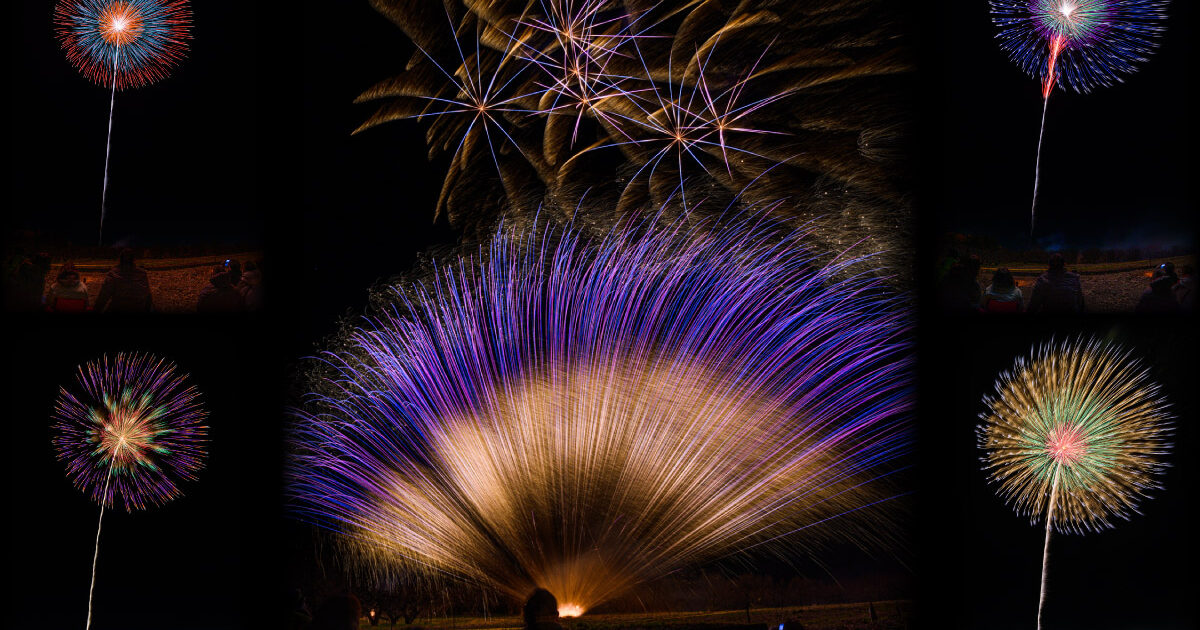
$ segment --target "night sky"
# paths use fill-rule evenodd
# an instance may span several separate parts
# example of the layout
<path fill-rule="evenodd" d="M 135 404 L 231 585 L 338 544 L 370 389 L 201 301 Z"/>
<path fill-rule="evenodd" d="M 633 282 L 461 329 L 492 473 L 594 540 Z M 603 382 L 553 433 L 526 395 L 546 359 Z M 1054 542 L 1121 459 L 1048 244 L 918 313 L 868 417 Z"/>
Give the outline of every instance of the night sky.
<path fill-rule="evenodd" d="M 164 80 L 146 87 L 117 91 L 113 124 L 105 242 L 134 245 L 217 243 L 253 244 L 261 240 L 263 210 L 259 198 L 262 170 L 271 167 L 260 142 L 259 106 L 267 95 L 259 76 L 270 71 L 263 62 L 269 39 L 263 39 L 253 2 L 193 4 L 192 38 L 187 56 Z M 52 1 L 38 0 L 11 6 L 11 24 L 21 30 L 10 37 L 10 81 L 25 88 L 10 91 L 9 141 L 11 228 L 52 231 L 77 243 L 94 244 L 99 220 L 110 90 L 87 81 L 67 60 L 54 33 Z"/>
<path fill-rule="evenodd" d="M 1050 98 L 1042 156 L 1042 173 L 1038 207 L 1038 243 L 1045 247 L 1110 247 L 1187 245 L 1193 242 L 1195 203 L 1190 187 L 1195 139 L 1195 101 L 1188 96 L 1193 77 L 1194 8 L 1187 2 L 1171 2 L 1165 35 L 1157 52 L 1123 83 L 1082 95 L 1057 87 Z M 945 2 L 924 21 L 925 65 L 924 133 L 926 153 L 926 194 L 921 202 L 931 230 L 990 236 L 1008 247 L 1028 247 L 1029 212 L 1042 103 L 1039 82 L 1023 73 L 999 46 L 985 0 L 970 2 Z"/>
<path fill-rule="evenodd" d="M 1059 630 L 1180 629 L 1194 627 L 1196 580 L 1192 511 L 1196 479 L 1194 422 L 1198 408 L 1195 329 L 1188 320 L 1129 316 L 1076 318 L 948 318 L 923 328 L 919 390 L 920 514 L 917 527 L 922 589 L 919 607 L 927 626 L 981 630 L 1034 627 L 1045 529 L 1014 512 L 996 493 L 983 470 L 975 433 L 984 395 L 994 393 L 994 380 L 1036 344 L 1077 334 L 1107 338 L 1129 349 L 1149 367 L 1152 380 L 1159 383 L 1177 419 L 1170 467 L 1162 479 L 1165 490 L 1154 492 L 1130 521 L 1115 520 L 1115 529 L 1084 535 L 1052 535 L 1044 627 Z"/>
<path fill-rule="evenodd" d="M 77 364 L 117 350 L 147 350 L 170 357 L 192 375 L 210 410 L 211 460 L 199 479 L 173 504 L 139 513 L 105 515 L 94 628 L 239 628 L 239 620 L 276 618 L 291 557 L 311 535 L 282 512 L 283 425 L 298 360 L 315 352 L 342 316 L 362 312 L 369 286 L 410 269 L 419 252 L 455 244 L 459 234 L 431 213 L 447 162 L 428 163 L 421 124 L 393 123 L 351 136 L 374 107 L 351 102 L 362 90 L 401 71 L 414 49 L 399 29 L 360 0 L 282 10 L 249 2 L 195 4 L 192 49 L 172 76 L 153 86 L 117 93 L 106 241 L 134 245 L 261 242 L 267 255 L 269 311 L 258 318 L 5 318 L 6 417 L 9 421 L 7 575 L 11 584 L 3 627 L 78 627 L 84 618 L 97 506 L 70 485 L 50 446 L 50 417 L 58 387 L 72 378 Z M 973 428 L 993 379 L 1033 343 L 1078 329 L 1103 334 L 1113 330 L 1147 357 L 1181 418 L 1195 418 L 1196 339 L 1183 320 L 1089 318 L 1075 320 L 921 320 L 920 489 L 914 541 L 924 616 L 946 627 L 993 628 L 1032 627 L 1043 536 L 996 497 L 980 470 Z M 1189 238 L 1195 226 L 1190 192 L 1193 101 L 1188 100 L 1193 9 L 1177 1 L 1159 52 L 1124 84 L 1083 96 L 1057 90 L 1051 98 L 1044 151 L 1040 227 L 1046 245 L 1168 244 Z M 917 204 L 922 261 L 945 230 L 990 235 L 1014 247 L 1027 245 L 1028 206 L 1041 105 L 1037 82 L 1021 73 L 996 45 L 984 0 L 926 10 L 922 25 L 922 184 Z M 4 227 L 50 231 L 89 246 L 96 237 L 109 92 L 80 77 L 62 55 L 52 31 L 52 1 L 23 2 L 11 22 L 9 77 L 22 88 L 10 92 L 8 219 Z M 1105 533 L 1054 538 L 1047 615 L 1060 628 L 1190 627 L 1194 620 L 1194 547 L 1188 536 L 1194 433 L 1182 421 L 1164 492 L 1144 505 L 1146 514 Z M 845 555 L 851 570 L 871 570 L 859 555 Z"/>

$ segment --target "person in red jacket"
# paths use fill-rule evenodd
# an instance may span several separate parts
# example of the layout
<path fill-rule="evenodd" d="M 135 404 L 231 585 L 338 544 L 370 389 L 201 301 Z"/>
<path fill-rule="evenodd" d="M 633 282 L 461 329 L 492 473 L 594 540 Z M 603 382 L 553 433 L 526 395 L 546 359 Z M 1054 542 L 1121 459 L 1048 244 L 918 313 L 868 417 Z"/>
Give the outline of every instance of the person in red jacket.
<path fill-rule="evenodd" d="M 64 264 L 57 275 L 56 282 L 50 287 L 45 299 L 46 309 L 51 312 L 81 312 L 87 310 L 88 304 L 88 292 L 86 284 L 72 263 L 68 262 Z"/>

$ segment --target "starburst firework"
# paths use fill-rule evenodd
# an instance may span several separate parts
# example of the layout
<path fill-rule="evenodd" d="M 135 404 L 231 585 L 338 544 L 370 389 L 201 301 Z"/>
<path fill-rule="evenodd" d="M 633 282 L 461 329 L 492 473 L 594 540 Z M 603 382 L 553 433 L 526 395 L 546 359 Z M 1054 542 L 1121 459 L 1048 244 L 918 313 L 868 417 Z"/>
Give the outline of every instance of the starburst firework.
<path fill-rule="evenodd" d="M 1126 351 L 1106 342 L 1080 340 L 1042 345 L 1029 360 L 1022 358 L 996 382 L 996 396 L 984 398 L 989 410 L 979 428 L 979 446 L 985 450 L 984 464 L 1002 497 L 1021 515 L 1028 515 L 1034 523 L 1044 518 L 1046 531 L 1041 592 L 1038 613 L 1038 628 L 1044 603 L 1050 531 L 1082 533 L 1111 527 L 1113 517 L 1128 519 L 1149 491 L 1158 489 L 1172 430 L 1166 403 L 1144 367 Z"/>
<path fill-rule="evenodd" d="M 561 606 L 585 610 L 633 585 L 683 567 L 786 540 L 776 551 L 809 554 L 833 539 L 875 548 L 892 539 L 879 506 L 897 495 L 887 480 L 906 451 L 910 361 L 905 317 L 878 282 L 859 277 L 837 280 L 839 269 L 816 265 L 795 233 L 740 221 L 715 231 L 706 223 L 693 229 L 623 226 L 596 243 L 571 230 L 501 231 L 477 258 L 463 258 L 438 271 L 429 284 L 397 285 L 381 312 L 347 333 L 342 350 L 326 354 L 314 383 L 318 391 L 299 415 L 291 477 L 298 510 L 307 519 L 347 535 L 368 562 L 409 562 L 494 585 L 520 599 L 540 585 L 555 594 Z"/>
<path fill-rule="evenodd" d="M 792 202 L 772 206 L 777 215 L 803 225 L 824 251 L 841 251 L 865 241 L 871 252 L 902 256 L 908 182 L 897 149 L 905 127 L 903 75 L 911 69 L 902 40 L 896 36 L 894 12 L 881 2 L 761 1 L 728 6 L 690 1 L 630 3 L 608 0 L 421 4 L 394 0 L 374 0 L 375 7 L 395 22 L 418 48 L 404 72 L 365 91 L 358 100 L 381 104 L 359 130 L 410 117 L 427 121 L 429 155 L 451 155 L 438 207 L 453 223 L 476 227 L 486 236 L 498 218 L 541 206 L 540 217 L 567 221 L 583 197 L 617 209 L 599 222 L 604 230 L 628 213 L 683 197 L 687 211 L 722 212 L 736 195 L 760 207 L 785 197 Z M 895 263 L 876 258 L 874 268 Z"/>
<path fill-rule="evenodd" d="M 55 7 L 55 20 L 59 39 L 68 59 L 86 78 L 99 85 L 121 89 L 144 86 L 165 78 L 186 54 L 191 14 L 188 2 L 155 0 L 60 0 Z"/>

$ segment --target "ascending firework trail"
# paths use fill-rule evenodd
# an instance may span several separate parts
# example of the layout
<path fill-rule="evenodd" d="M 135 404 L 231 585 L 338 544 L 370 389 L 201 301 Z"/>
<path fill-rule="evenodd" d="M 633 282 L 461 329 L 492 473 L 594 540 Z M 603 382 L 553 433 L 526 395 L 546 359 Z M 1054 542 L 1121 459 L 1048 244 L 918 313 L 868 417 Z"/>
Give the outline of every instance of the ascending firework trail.
<path fill-rule="evenodd" d="M 55 20 L 60 41 L 70 62 L 88 79 L 111 90 L 101 207 L 100 238 L 101 244 L 106 208 L 109 159 L 115 94 L 118 89 L 148 85 L 168 76 L 169 72 L 187 51 L 188 30 L 191 14 L 188 3 L 183 0 L 60 0 L 55 8 Z"/>
<path fill-rule="evenodd" d="M 1129 518 L 1149 490 L 1161 487 L 1156 480 L 1166 466 L 1161 457 L 1168 452 L 1171 427 L 1167 406 L 1145 370 L 1128 352 L 1102 342 L 1081 340 L 1041 346 L 1029 360 L 1018 359 L 1012 371 L 1003 374 L 996 384 L 996 396 L 984 399 L 989 408 L 978 431 L 980 445 L 985 451 L 984 464 L 1002 497 L 1034 522 L 1045 515 L 1045 539 L 1036 628 L 1042 629 L 1042 613 L 1046 597 L 1047 571 L 1051 531 L 1082 533 L 1111 527 L 1112 517 Z"/>
<path fill-rule="evenodd" d="M 88 494 L 102 506 L 97 528 L 86 627 L 90 629 L 101 526 L 105 508 L 114 505 L 118 495 L 127 511 L 164 504 L 182 495 L 177 483 L 182 480 L 192 480 L 203 466 L 206 428 L 202 423 L 206 415 L 199 402 L 199 394 L 170 362 L 145 354 L 118 354 L 114 361 L 106 357 L 80 366 L 76 386 L 61 389 L 55 412 L 55 448 L 74 485 Z"/>
<path fill-rule="evenodd" d="M 998 38 L 1011 59 L 1025 72 L 1040 81 L 1042 86 L 1043 110 L 1039 134 L 1030 225 L 1031 238 L 1035 227 L 1038 189 L 1040 181 L 1040 157 L 1049 97 L 1056 84 L 1062 84 L 1078 93 L 1088 93 L 1094 88 L 1122 81 L 1122 76 L 1136 71 L 1135 64 L 1145 61 L 1156 45 L 1156 39 L 1165 28 L 1167 0 L 990 0 L 993 21 L 999 28 Z"/>

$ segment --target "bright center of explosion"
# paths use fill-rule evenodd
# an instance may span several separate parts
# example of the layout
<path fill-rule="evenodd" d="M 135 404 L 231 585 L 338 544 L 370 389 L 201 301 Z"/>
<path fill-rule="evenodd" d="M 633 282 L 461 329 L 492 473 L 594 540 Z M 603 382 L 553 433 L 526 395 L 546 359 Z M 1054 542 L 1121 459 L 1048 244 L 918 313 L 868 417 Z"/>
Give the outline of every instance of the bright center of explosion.
<path fill-rule="evenodd" d="M 559 604 L 558 611 L 560 617 L 576 617 L 580 616 L 585 612 L 584 608 L 578 605 L 569 603 Z"/>
<path fill-rule="evenodd" d="M 1060 11 L 1064 17 L 1069 19 L 1072 13 L 1076 8 L 1073 4 L 1069 3 L 1065 3 L 1061 6 Z"/>
<path fill-rule="evenodd" d="M 1054 428 L 1046 438 L 1046 449 L 1050 456 L 1058 463 L 1064 465 L 1070 465 L 1079 461 L 1087 453 L 1087 444 L 1081 430 L 1073 425 L 1063 425 Z"/>

